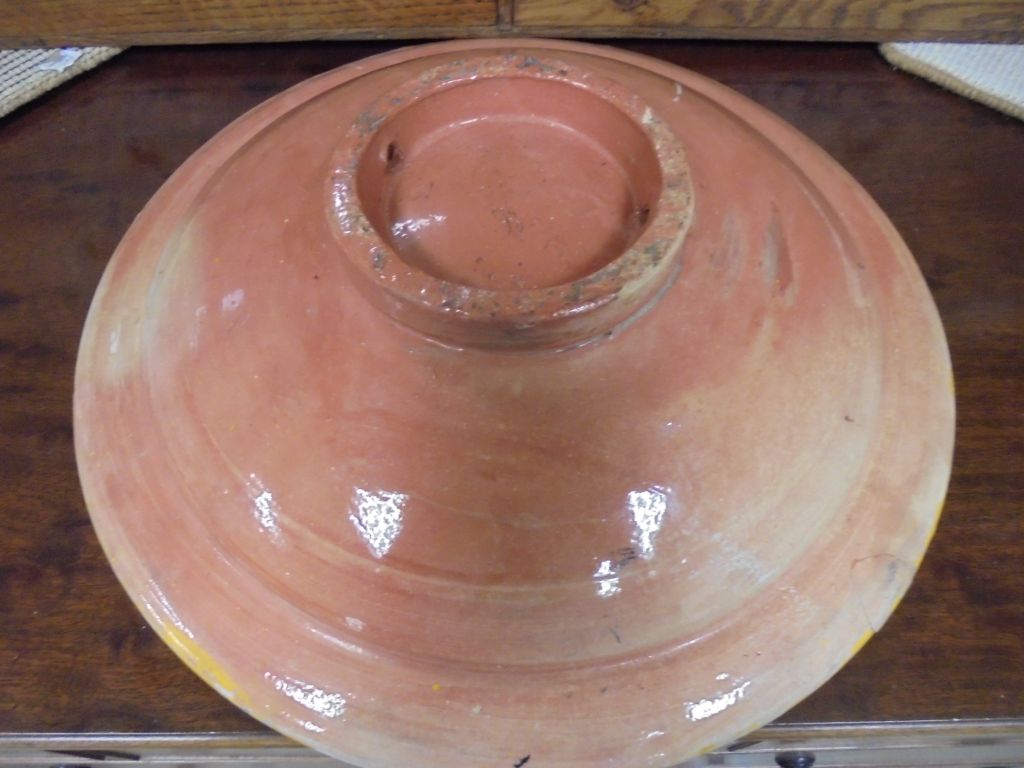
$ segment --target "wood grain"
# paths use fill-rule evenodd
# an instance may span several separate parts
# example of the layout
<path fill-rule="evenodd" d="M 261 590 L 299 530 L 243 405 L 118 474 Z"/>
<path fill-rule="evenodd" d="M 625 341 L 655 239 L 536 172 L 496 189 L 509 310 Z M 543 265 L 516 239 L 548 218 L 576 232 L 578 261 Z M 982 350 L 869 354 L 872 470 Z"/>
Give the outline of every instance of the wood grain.
<path fill-rule="evenodd" d="M 515 29 L 528 34 L 564 34 L 594 36 L 647 35 L 658 36 L 825 40 L 902 40 L 917 39 L 1018 41 L 1024 34 L 1024 4 L 1016 0 L 823 0 L 816 3 L 790 0 L 737 0 L 731 3 L 714 0 L 515 0 Z"/>
<path fill-rule="evenodd" d="M 914 39 L 1020 41 L 1024 35 L 1024 3 L 1015 0 L 767 0 L 483 0 L 236 0 L 230 3 L 195 0 L 44 0 L 28 3 L 17 0 L 0 0 L 0 46 L 114 45 L 421 37 L 428 36 L 529 35 L 698 37 L 821 40 L 910 40 Z"/>
<path fill-rule="evenodd" d="M 105 45 L 122 46 L 146 44 L 270 41 L 378 37 L 422 37 L 428 35 L 472 35 L 493 31 L 497 16 L 496 0 L 234 0 L 230 2 L 208 2 L 201 0 L 39 0 L 35 2 L 0 0 L 0 46 L 15 47 L 71 45 Z"/>
<path fill-rule="evenodd" d="M 88 305 L 107 259 L 135 214 L 180 162 L 227 122 L 269 96 L 311 75 L 385 49 L 369 43 L 133 49 L 0 121 L 0 391 L 0 732 L 230 732 L 262 729 L 189 672 L 151 632 L 125 596 L 102 555 L 81 499 L 72 451 L 71 392 L 77 341 Z M 890 68 L 872 46 L 709 43 L 634 41 L 624 46 L 681 64 L 729 84 L 788 119 L 837 157 L 873 194 L 904 235 L 932 288 L 949 337 L 957 379 L 959 420 L 953 479 L 942 522 L 913 587 L 886 627 L 834 679 L 782 719 L 791 722 L 1024 716 L 1024 431 L 1024 216 L 1024 131 L 1020 123 Z"/>

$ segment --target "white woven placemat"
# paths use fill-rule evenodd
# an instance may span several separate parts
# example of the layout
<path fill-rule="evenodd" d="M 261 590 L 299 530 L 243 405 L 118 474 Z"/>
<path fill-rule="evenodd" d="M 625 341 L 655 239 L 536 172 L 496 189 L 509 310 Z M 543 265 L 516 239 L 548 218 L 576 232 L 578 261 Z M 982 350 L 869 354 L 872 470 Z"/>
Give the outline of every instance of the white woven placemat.
<path fill-rule="evenodd" d="M 888 43 L 881 46 L 882 55 L 895 66 L 934 82 L 952 91 L 1024 120 L 1024 45 L 992 44 L 903 43 Z"/>
<path fill-rule="evenodd" d="M 6 114 L 73 77 L 94 67 L 118 53 L 122 49 L 107 47 L 86 47 L 82 48 L 59 48 L 0 50 L 0 117 Z"/>

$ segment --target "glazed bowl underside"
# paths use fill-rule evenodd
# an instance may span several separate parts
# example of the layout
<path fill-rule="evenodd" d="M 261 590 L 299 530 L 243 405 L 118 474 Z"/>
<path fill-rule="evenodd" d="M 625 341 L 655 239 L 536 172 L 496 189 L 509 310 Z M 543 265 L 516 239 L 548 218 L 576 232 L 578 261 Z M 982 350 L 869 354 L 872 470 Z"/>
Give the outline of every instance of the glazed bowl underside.
<path fill-rule="evenodd" d="M 314 78 L 246 114 L 195 154 L 156 195 L 123 240 L 101 281 L 84 333 L 75 381 L 76 447 L 86 500 L 110 563 L 139 608 L 180 657 L 236 705 L 288 735 L 356 765 L 513 765 L 527 754 L 536 766 L 669 766 L 772 720 L 824 682 L 880 627 L 910 583 L 936 522 L 951 467 L 953 400 L 948 354 L 937 314 L 911 255 L 865 192 L 816 146 L 750 101 L 693 73 L 622 51 L 557 41 L 462 41 L 396 51 Z M 516 79 L 481 78 L 421 95 L 374 123 L 371 109 L 429 72 L 473 59 L 558 62 L 554 74 L 527 66 Z M 353 193 L 366 231 L 341 216 L 340 192 Z M 594 77 L 592 91 L 558 81 L 562 68 Z M 645 107 L 605 95 L 621 87 Z M 348 144 L 359 147 L 358 163 L 342 162 Z"/>

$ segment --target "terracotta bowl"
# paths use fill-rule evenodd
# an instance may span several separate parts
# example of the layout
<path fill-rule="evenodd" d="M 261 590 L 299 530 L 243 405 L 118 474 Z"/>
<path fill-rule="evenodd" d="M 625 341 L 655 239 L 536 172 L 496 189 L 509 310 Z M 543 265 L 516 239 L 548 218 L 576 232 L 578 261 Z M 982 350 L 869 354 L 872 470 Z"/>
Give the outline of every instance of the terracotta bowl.
<path fill-rule="evenodd" d="M 908 587 L 936 523 L 950 471 L 954 417 L 951 370 L 940 320 L 910 253 L 867 194 L 822 151 L 772 115 L 721 85 L 667 64 L 613 49 L 555 41 L 461 41 L 394 51 L 309 80 L 249 112 L 201 148 L 159 191 L 128 232 L 103 276 L 84 331 L 75 382 L 76 449 L 87 503 L 109 560 L 139 609 L 181 659 L 236 705 L 283 733 L 358 766 L 560 766 L 669 766 L 769 722 L 824 682 L 877 631 Z"/>

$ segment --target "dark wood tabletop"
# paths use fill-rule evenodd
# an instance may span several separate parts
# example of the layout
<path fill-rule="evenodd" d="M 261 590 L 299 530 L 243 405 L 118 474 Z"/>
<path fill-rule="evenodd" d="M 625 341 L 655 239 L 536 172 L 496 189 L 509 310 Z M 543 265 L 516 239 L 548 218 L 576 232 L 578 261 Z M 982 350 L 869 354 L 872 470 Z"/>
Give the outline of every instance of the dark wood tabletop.
<path fill-rule="evenodd" d="M 0 120 L 0 732 L 73 732 L 260 731 L 261 727 L 216 694 L 174 657 L 133 609 L 103 557 L 82 500 L 73 456 L 71 402 L 76 346 L 89 303 L 108 258 L 136 213 L 176 167 L 220 128 L 255 104 L 305 78 L 389 47 L 385 43 L 294 44 L 133 49 Z M 774 44 L 635 41 L 619 45 L 683 65 L 728 84 L 781 115 L 828 150 L 865 185 L 903 234 L 933 290 L 951 346 L 957 386 L 958 424 L 953 476 L 942 521 L 914 585 L 887 625 L 836 677 L 783 718 L 788 722 L 1024 717 L 1024 124 L 890 68 L 871 45 Z"/>

